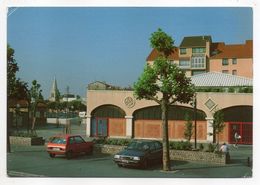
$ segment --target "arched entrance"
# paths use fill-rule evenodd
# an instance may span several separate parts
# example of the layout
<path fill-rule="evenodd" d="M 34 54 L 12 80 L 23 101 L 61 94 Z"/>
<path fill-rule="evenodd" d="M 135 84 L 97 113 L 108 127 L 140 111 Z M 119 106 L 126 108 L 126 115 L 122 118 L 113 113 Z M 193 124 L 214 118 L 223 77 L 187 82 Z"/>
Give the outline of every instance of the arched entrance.
<path fill-rule="evenodd" d="M 226 123 L 228 131 L 228 142 L 231 143 L 235 143 L 234 135 L 236 131 L 240 136 L 241 134 L 241 138 L 239 141 L 240 144 L 252 144 L 253 142 L 253 107 L 251 106 L 235 106 L 233 107 L 229 107 L 222 110 L 224 114 L 224 120 Z"/>
<path fill-rule="evenodd" d="M 103 105 L 99 107 L 98 107 L 91 112 L 91 136 L 96 137 L 117 136 L 125 136 L 126 125 L 125 120 L 125 113 L 121 108 L 114 105 Z"/>
<path fill-rule="evenodd" d="M 134 137 L 139 138 L 162 138 L 161 114 L 160 106 L 152 106 L 136 110 L 133 114 L 134 120 Z M 185 119 L 186 115 L 188 115 L 193 123 L 194 121 L 194 109 L 187 107 L 174 105 L 169 107 L 168 115 L 169 137 L 171 139 L 184 140 Z M 206 115 L 203 111 L 197 109 L 197 138 L 200 140 L 206 140 L 207 128 L 207 123 L 205 119 Z"/>

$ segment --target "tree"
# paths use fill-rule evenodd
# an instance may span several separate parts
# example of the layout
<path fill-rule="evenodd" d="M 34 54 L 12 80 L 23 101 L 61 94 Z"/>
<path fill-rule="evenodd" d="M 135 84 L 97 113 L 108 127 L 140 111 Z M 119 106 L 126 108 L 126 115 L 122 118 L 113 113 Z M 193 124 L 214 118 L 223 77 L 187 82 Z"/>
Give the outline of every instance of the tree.
<path fill-rule="evenodd" d="M 168 126 L 168 107 L 173 104 L 177 102 L 183 103 L 187 103 L 191 101 L 194 93 L 194 88 L 192 84 L 190 79 L 186 77 L 183 71 L 179 69 L 176 65 L 171 63 L 168 58 L 174 48 L 173 43 L 173 39 L 165 33 L 159 28 L 158 31 L 153 33 L 150 39 L 151 47 L 155 49 L 159 52 L 159 55 L 154 62 L 153 66 L 147 65 L 146 66 L 142 74 L 134 85 L 134 93 L 137 99 L 143 99 L 152 100 L 156 102 L 160 105 L 162 113 L 161 117 L 162 119 L 162 125 L 163 161 L 163 170 L 167 171 L 171 170 L 170 166 L 169 149 Z"/>
<path fill-rule="evenodd" d="M 15 53 L 14 49 L 9 46 L 11 45 L 7 45 L 7 113 L 8 111 L 7 120 L 7 152 L 11 152 L 10 141 L 9 134 L 10 136 L 10 121 L 11 123 L 10 115 L 10 111 L 9 113 L 10 107 L 10 103 L 12 99 L 14 102 L 18 102 L 18 100 L 23 99 L 29 100 L 27 99 L 28 95 L 28 88 L 27 83 L 24 82 L 19 79 L 16 78 L 16 74 L 19 70 L 19 68 L 14 57 L 14 53 Z"/>
<path fill-rule="evenodd" d="M 41 93 L 42 91 L 40 87 L 42 86 L 35 80 L 32 81 L 32 86 L 30 90 L 30 107 L 32 118 L 32 123 L 31 132 L 34 133 L 35 131 L 36 114 L 37 109 L 39 101 L 43 101 L 43 97 Z"/>
<path fill-rule="evenodd" d="M 213 134 L 213 138 L 216 138 L 216 134 L 217 136 L 217 145 L 219 145 L 219 136 L 220 134 L 223 130 L 225 126 L 224 119 L 224 115 L 222 111 L 220 110 L 215 112 L 213 117 L 214 119 L 212 123 L 213 131 L 212 136 Z"/>
<path fill-rule="evenodd" d="M 190 117 L 187 113 L 185 116 L 185 120 L 186 122 L 185 124 L 184 137 L 190 142 L 193 132 L 193 125 Z"/>

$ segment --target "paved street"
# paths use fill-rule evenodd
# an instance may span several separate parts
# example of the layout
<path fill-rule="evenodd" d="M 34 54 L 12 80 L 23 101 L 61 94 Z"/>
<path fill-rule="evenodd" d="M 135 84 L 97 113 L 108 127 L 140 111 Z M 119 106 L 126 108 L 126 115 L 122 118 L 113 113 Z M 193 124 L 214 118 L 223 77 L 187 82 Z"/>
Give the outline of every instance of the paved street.
<path fill-rule="evenodd" d="M 7 172 L 10 177 L 86 177 L 170 177 L 174 178 L 179 177 L 183 178 L 192 177 L 196 178 L 199 177 L 203 178 L 216 177 L 252 177 L 252 169 L 248 166 L 247 159 L 249 156 L 252 160 L 252 146 L 247 145 L 241 146 L 237 149 L 232 146 L 230 151 L 231 159 L 231 163 L 223 166 L 219 165 L 201 163 L 197 162 L 179 161 L 172 161 L 173 172 L 165 172 L 161 171 L 161 166 L 153 166 L 145 170 L 130 168 L 119 168 L 113 161 L 111 155 L 99 154 L 95 154 L 91 156 L 81 156 L 68 160 L 64 157 L 50 158 L 44 146 L 30 146 L 32 147 L 16 146 L 12 145 L 12 153 L 7 154 Z M 37 131 L 38 134 L 46 138 L 55 133 L 61 131 L 61 128 L 56 128 L 52 126 L 48 126 L 48 128 L 42 128 Z M 84 125 L 74 125 L 72 129 L 72 133 L 83 134 L 84 132 Z"/>

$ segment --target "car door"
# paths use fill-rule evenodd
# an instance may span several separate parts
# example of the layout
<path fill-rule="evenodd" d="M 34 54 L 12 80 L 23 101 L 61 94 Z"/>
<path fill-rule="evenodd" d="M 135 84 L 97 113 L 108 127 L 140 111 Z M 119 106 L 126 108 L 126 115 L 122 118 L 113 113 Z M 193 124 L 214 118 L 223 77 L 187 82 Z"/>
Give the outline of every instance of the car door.
<path fill-rule="evenodd" d="M 154 151 L 155 155 L 155 159 L 159 161 L 162 161 L 162 157 L 163 153 L 162 148 L 162 144 L 158 141 L 157 141 L 154 143 L 155 147 L 155 153 Z"/>
<path fill-rule="evenodd" d="M 75 136 L 74 138 L 76 147 L 77 153 L 86 152 L 87 151 L 87 147 L 86 143 L 82 137 L 80 136 Z"/>
<path fill-rule="evenodd" d="M 150 143 L 149 144 L 149 160 L 152 161 L 156 160 L 157 158 L 157 154 L 158 156 L 154 143 L 152 142 Z"/>
<path fill-rule="evenodd" d="M 68 138 L 68 142 L 67 151 L 77 152 L 76 151 L 77 149 L 76 148 L 75 141 L 73 136 L 72 136 Z"/>
<path fill-rule="evenodd" d="M 155 141 L 157 142 L 153 142 L 149 144 L 150 152 L 149 160 L 155 163 L 156 162 L 162 161 L 162 146 L 159 142 Z"/>

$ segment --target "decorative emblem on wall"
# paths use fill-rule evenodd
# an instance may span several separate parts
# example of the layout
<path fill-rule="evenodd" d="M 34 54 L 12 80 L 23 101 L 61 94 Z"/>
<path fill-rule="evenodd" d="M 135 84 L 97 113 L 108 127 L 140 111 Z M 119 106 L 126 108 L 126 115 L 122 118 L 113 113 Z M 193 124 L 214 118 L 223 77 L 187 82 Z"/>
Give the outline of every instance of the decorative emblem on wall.
<path fill-rule="evenodd" d="M 218 105 L 210 98 L 205 102 L 206 107 L 211 111 Z"/>
<path fill-rule="evenodd" d="M 126 97 L 124 100 L 125 105 L 129 108 L 131 108 L 135 106 L 135 102 L 134 98 L 130 97 Z"/>

